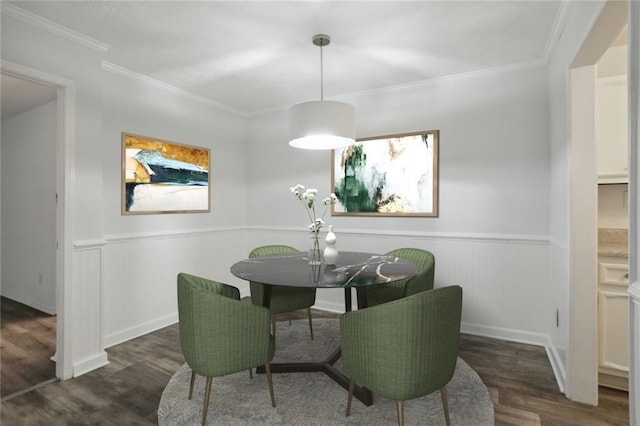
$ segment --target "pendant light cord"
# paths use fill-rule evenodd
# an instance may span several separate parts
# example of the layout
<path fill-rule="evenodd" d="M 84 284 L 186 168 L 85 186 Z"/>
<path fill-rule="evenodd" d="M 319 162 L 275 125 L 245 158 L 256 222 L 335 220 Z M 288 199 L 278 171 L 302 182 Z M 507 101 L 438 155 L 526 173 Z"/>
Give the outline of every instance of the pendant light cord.
<path fill-rule="evenodd" d="M 321 43 L 320 48 L 320 55 L 321 75 L 321 80 L 320 84 L 321 90 L 321 98 L 320 96 L 321 101 L 324 100 L 323 97 L 323 47 Z"/>

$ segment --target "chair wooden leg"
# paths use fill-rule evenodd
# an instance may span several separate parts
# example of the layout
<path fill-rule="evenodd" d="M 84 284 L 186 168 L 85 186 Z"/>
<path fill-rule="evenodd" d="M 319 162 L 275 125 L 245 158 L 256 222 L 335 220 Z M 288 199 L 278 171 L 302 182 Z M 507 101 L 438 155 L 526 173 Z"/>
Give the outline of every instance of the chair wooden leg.
<path fill-rule="evenodd" d="M 196 375 L 195 371 L 192 370 L 191 376 L 189 393 L 188 398 L 190 401 L 192 398 L 193 391 Z"/>
<path fill-rule="evenodd" d="M 250 367 L 249 371 L 250 379 L 253 379 L 252 369 Z"/>
<path fill-rule="evenodd" d="M 275 338 L 276 332 L 276 320 L 277 322 L 276 314 L 272 314 L 271 318 L 272 334 Z"/>
<path fill-rule="evenodd" d="M 355 384 L 355 380 L 354 378 L 350 378 L 349 386 L 348 391 L 348 397 L 346 411 L 346 417 L 350 416 L 350 412 L 352 400 Z"/>
<path fill-rule="evenodd" d="M 311 307 L 309 306 L 305 309 L 307 310 L 309 325 L 310 330 L 311 340 L 314 340 L 313 328 L 312 324 L 312 320 Z"/>
<path fill-rule="evenodd" d="M 210 396 L 212 380 L 212 377 L 207 377 L 206 379 L 205 392 L 205 396 L 204 398 L 203 409 L 202 426 L 205 426 L 208 412 L 208 409 Z"/>
<path fill-rule="evenodd" d="M 275 407 L 275 401 L 273 388 L 272 377 L 270 366 L 270 364 L 265 364 L 265 370 L 267 378 L 270 395 L 272 404 L 272 407 Z"/>
<path fill-rule="evenodd" d="M 397 401 L 396 402 L 397 410 L 398 422 L 398 426 L 402 426 L 404 425 L 403 406 L 403 401 L 399 400 Z"/>
<path fill-rule="evenodd" d="M 447 426 L 450 426 L 450 421 L 448 403 L 446 386 L 441 387 L 441 395 L 443 404 L 443 408 L 445 417 L 445 421 Z"/>

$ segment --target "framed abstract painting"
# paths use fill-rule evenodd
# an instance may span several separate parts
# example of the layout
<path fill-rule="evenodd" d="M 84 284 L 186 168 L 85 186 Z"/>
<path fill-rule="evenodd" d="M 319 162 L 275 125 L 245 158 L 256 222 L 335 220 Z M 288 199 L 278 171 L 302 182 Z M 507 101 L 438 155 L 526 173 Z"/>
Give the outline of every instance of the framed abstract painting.
<path fill-rule="evenodd" d="M 332 215 L 401 216 L 417 216 L 438 217 L 438 154 L 439 132 L 435 130 L 417 132 L 358 139 L 356 144 L 332 151 L 332 188 L 338 200 L 332 207 Z"/>
<path fill-rule="evenodd" d="M 206 212 L 210 212 L 210 153 L 208 149 L 122 132 L 122 175 L 121 180 L 122 190 L 122 215 Z"/>

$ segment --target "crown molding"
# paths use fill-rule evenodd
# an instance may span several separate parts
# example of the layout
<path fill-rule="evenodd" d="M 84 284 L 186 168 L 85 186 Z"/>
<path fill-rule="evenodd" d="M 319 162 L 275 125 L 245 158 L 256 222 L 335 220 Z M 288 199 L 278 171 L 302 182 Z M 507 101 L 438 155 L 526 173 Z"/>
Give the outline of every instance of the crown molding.
<path fill-rule="evenodd" d="M 393 91 L 405 89 L 410 89 L 432 85 L 451 81 L 472 80 L 518 72 L 545 67 L 546 63 L 541 58 L 535 60 L 517 63 L 508 64 L 500 66 L 455 74 L 447 75 L 431 79 L 389 86 L 381 88 L 351 93 L 335 98 L 353 98 L 366 96 L 377 95 L 389 91 Z"/>
<path fill-rule="evenodd" d="M 549 37 L 543 53 L 543 60 L 545 64 L 548 64 L 559 42 L 561 36 L 565 28 L 569 14 L 572 8 L 574 3 L 569 1 L 563 0 L 561 3 L 560 8 L 557 14 Z"/>
<path fill-rule="evenodd" d="M 106 71 L 126 77 L 150 85 L 162 88 L 162 89 L 212 107 L 217 108 L 241 117 L 249 117 L 245 112 L 230 107 L 194 93 L 174 86 L 155 79 L 140 73 L 128 69 L 113 63 L 103 60 L 102 63 L 102 69 Z"/>
<path fill-rule="evenodd" d="M 336 100 L 348 101 L 357 98 L 378 95 L 399 90 L 416 88 L 451 81 L 470 80 L 539 68 L 546 66 L 557 45 L 566 24 L 568 14 L 572 7 L 572 1 L 563 0 L 553 25 L 552 31 L 541 58 L 535 60 L 439 77 L 413 82 L 356 92 L 346 93 L 332 98 Z M 102 61 L 103 70 L 118 74 L 148 84 L 158 87 L 203 104 L 217 108 L 241 117 L 247 118 L 287 110 L 292 105 L 286 105 L 252 111 L 242 111 L 174 86 L 125 68 L 107 61 Z M 2 2 L 0 12 L 34 26 L 100 52 L 108 51 L 112 46 L 96 40 L 6 2 Z"/>
<path fill-rule="evenodd" d="M 0 9 L 0 13 L 7 15 L 26 23 L 84 46 L 99 52 L 104 52 L 109 50 L 112 46 L 84 35 L 54 22 L 41 17 L 25 10 L 12 4 L 3 2 Z"/>
<path fill-rule="evenodd" d="M 353 101 L 357 98 L 380 95 L 385 93 L 408 89 L 414 89 L 431 85 L 440 84 L 445 82 L 471 80 L 501 75 L 546 67 L 547 65 L 543 58 L 531 61 L 523 62 L 488 68 L 467 72 L 443 76 L 430 79 L 395 85 L 355 92 L 348 93 L 341 95 L 331 97 L 331 99 L 346 102 Z M 255 111 L 247 113 L 247 116 L 252 117 L 285 110 L 291 107 L 291 105 L 287 105 Z"/>
<path fill-rule="evenodd" d="M 542 55 L 539 59 L 490 68 L 456 74 L 448 75 L 420 81 L 349 93 L 332 97 L 332 99 L 347 102 L 355 98 L 367 96 L 372 96 L 392 91 L 410 88 L 417 88 L 448 81 L 467 80 L 492 76 L 502 75 L 507 73 L 516 72 L 539 68 L 547 66 L 552 55 L 555 50 L 566 25 L 569 13 L 573 6 L 573 1 L 567 0 L 562 0 L 549 37 Z M 291 105 L 277 107 L 254 111 L 247 114 L 250 117 L 272 113 L 288 109 Z"/>

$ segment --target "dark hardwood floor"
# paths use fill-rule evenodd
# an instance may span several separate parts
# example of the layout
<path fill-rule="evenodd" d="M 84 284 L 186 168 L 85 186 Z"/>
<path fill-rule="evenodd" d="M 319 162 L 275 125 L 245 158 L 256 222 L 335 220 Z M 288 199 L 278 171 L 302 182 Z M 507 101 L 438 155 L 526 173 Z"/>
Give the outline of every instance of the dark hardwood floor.
<path fill-rule="evenodd" d="M 174 325 L 108 349 L 109 365 L 75 379 L 51 383 L 3 402 L 0 407 L 0 425 L 152 425 L 157 423 L 156 411 L 162 391 L 172 375 L 184 362 L 179 343 L 178 325 Z M 497 425 L 628 425 L 628 394 L 624 392 L 600 388 L 600 405 L 594 407 L 570 401 L 559 391 L 544 349 L 540 347 L 463 334 L 460 343 L 460 356 L 477 372 L 488 387 L 494 402 Z M 314 318 L 338 316 L 334 314 L 314 310 Z M 293 315 L 294 319 L 306 318 L 306 313 L 302 311 Z M 279 319 L 287 320 L 283 314 Z"/>
<path fill-rule="evenodd" d="M 496 424 L 505 425 L 628 425 L 628 393 L 603 387 L 599 387 L 599 405 L 596 407 L 571 401 L 560 392 L 544 347 L 542 347 L 468 335 L 462 335 L 458 354 L 477 372 L 489 389 L 494 403 Z"/>
<path fill-rule="evenodd" d="M 24 390 L 38 384 L 55 378 L 55 364 L 50 358 L 54 355 L 56 346 L 56 316 L 47 314 L 15 301 L 2 297 L 0 301 L 0 397 L 4 399 L 13 394 Z"/>

